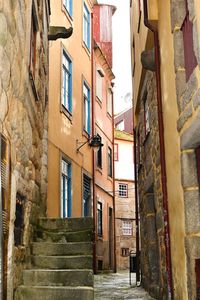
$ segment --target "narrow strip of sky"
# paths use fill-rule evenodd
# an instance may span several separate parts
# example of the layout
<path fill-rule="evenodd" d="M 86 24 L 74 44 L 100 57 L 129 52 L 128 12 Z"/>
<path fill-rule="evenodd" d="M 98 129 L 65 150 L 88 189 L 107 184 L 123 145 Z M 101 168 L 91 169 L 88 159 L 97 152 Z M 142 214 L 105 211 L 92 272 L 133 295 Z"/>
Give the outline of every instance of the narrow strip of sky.
<path fill-rule="evenodd" d="M 130 0 L 98 0 L 98 4 L 109 4 L 118 7 L 113 17 L 113 71 L 116 77 L 115 81 L 114 94 L 114 103 L 115 114 L 116 114 L 132 105 L 132 90 L 131 67 L 130 40 L 130 11 L 129 13 L 130 5 Z"/>

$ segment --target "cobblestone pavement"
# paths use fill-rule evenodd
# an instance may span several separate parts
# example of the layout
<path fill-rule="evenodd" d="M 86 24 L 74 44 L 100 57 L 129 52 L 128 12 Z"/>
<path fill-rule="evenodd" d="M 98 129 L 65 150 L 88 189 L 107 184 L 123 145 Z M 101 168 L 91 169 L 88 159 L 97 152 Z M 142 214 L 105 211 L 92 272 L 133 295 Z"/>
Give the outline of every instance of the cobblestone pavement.
<path fill-rule="evenodd" d="M 132 274 L 132 286 L 129 285 L 129 272 L 127 271 L 121 271 L 121 272 L 114 274 L 113 273 L 105 274 L 95 275 L 95 295 L 94 299 L 97 300 L 110 300 L 118 299 L 122 300 L 127 299 L 132 300 L 136 299 L 141 300 L 153 300 L 144 289 L 140 287 L 136 287 L 135 280 L 135 274 Z"/>

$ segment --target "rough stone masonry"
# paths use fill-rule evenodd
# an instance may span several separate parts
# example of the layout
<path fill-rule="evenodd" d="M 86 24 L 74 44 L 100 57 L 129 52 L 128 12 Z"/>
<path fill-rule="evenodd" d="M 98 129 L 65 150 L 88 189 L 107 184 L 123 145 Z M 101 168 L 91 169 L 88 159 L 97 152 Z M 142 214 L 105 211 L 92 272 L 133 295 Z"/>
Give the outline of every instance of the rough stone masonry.
<path fill-rule="evenodd" d="M 47 174 L 47 117 L 48 95 L 48 34 L 49 14 L 48 1 L 2 0 L 0 3 L 0 132 L 6 141 L 8 149 L 10 166 L 9 176 L 9 194 L 7 206 L 7 219 L 9 230 L 6 240 L 7 244 L 7 278 L 3 278 L 7 281 L 8 299 L 13 299 L 13 291 L 21 280 L 21 272 L 25 264 L 25 255 L 31 236 L 33 227 L 38 215 L 44 215 L 45 209 Z M 21 240 L 21 244 L 16 247 L 14 231 L 16 215 L 16 198 L 18 197 L 23 200 L 23 228 Z"/>

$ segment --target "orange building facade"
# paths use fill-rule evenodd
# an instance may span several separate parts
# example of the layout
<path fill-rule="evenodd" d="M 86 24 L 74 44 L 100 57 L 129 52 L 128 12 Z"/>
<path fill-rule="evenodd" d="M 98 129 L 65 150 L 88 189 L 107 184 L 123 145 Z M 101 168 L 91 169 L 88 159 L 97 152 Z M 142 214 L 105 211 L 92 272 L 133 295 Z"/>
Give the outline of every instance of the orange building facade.
<path fill-rule="evenodd" d="M 114 200 L 114 176 L 113 153 L 113 103 L 112 80 L 114 79 L 114 75 L 112 72 L 112 16 L 115 10 L 113 6 L 103 5 L 95 5 L 94 8 L 94 87 L 94 131 L 101 139 L 103 146 L 95 153 L 94 158 L 95 197 L 96 203 L 96 252 L 95 267 L 97 271 L 106 270 L 115 270 L 115 256 L 114 217 L 115 213 Z M 104 23 L 107 22 L 108 26 L 105 28 Z"/>
<path fill-rule="evenodd" d="M 49 155 L 48 178 L 48 202 L 47 209 L 49 217 L 78 217 L 92 214 L 92 150 L 87 142 L 91 135 L 92 87 L 92 47 L 91 43 L 92 39 L 92 16 L 91 18 L 92 7 L 95 1 L 58 1 L 52 0 L 51 25 L 58 26 L 73 27 L 73 34 L 68 40 L 58 40 L 50 45 L 50 79 L 49 102 L 49 128 L 48 147 Z M 78 150 L 77 150 L 83 143 L 87 143 Z"/>

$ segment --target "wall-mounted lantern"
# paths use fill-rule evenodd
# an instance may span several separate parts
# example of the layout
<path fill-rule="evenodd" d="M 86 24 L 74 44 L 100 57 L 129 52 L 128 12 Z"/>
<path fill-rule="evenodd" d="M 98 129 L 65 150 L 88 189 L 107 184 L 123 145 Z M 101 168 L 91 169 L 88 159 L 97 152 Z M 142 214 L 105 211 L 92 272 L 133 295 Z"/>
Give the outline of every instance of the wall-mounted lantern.
<path fill-rule="evenodd" d="M 104 145 L 101 143 L 101 139 L 100 136 L 96 135 L 93 136 L 86 141 L 84 142 L 78 142 L 80 141 L 76 140 L 76 152 L 78 153 L 81 148 L 85 145 L 88 144 L 91 148 L 99 150 L 98 149 Z"/>

